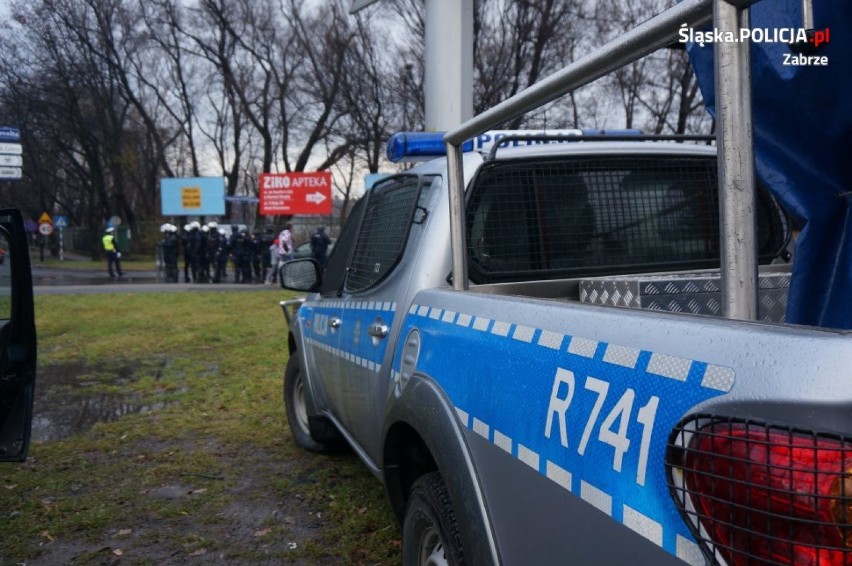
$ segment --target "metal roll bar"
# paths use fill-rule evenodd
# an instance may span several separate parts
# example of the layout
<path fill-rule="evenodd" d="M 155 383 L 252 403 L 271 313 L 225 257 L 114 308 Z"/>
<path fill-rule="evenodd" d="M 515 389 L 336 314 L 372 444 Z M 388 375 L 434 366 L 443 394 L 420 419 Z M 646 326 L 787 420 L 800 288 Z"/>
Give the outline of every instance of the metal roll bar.
<path fill-rule="evenodd" d="M 685 0 L 521 92 L 455 128 L 444 135 L 447 151 L 454 290 L 469 289 L 464 218 L 464 177 L 461 146 L 465 141 L 561 96 L 677 41 L 681 26 L 696 28 L 715 20 L 718 31 L 731 32 L 738 38 L 740 27 L 748 25 L 747 8 L 754 0 L 736 0 L 736 6 L 722 0 Z M 752 142 L 749 43 L 715 43 L 716 96 L 722 247 L 722 287 L 723 315 L 731 318 L 754 319 L 757 311 L 757 257 L 755 245 L 753 149 Z"/>

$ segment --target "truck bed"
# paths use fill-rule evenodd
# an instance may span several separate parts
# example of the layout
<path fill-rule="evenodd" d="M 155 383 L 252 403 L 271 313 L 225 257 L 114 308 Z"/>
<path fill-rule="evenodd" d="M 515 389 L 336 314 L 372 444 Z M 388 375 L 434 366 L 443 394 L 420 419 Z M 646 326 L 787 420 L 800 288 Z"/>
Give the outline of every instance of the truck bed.
<path fill-rule="evenodd" d="M 475 285 L 470 288 L 477 292 L 497 295 L 531 297 L 602 305 L 721 316 L 718 283 L 720 276 L 718 268 L 705 270 L 671 271 L 606 276 Z M 771 323 L 783 323 L 792 264 L 763 264 L 759 269 L 761 313 L 760 320 Z M 638 291 L 646 290 L 652 300 L 644 300 Z"/>

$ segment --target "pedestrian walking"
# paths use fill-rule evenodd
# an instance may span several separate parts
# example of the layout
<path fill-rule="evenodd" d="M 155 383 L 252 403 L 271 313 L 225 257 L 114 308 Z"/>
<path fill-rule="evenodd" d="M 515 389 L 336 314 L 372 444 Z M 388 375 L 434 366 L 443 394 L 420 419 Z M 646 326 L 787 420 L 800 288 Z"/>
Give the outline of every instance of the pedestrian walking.
<path fill-rule="evenodd" d="M 278 236 L 279 243 L 278 250 L 279 264 L 292 259 L 293 249 L 292 223 L 285 223 L 285 227 Z"/>
<path fill-rule="evenodd" d="M 106 255 L 110 279 L 115 279 L 117 273 L 118 277 L 123 277 L 120 260 L 121 255 L 117 248 L 116 241 L 114 235 L 115 228 L 111 226 L 106 229 L 106 230 L 102 240 L 103 249 Z"/>
<path fill-rule="evenodd" d="M 276 283 L 278 278 L 279 260 L 279 238 L 276 236 L 269 248 L 270 256 L 271 270 L 267 281 L 272 284 Z"/>

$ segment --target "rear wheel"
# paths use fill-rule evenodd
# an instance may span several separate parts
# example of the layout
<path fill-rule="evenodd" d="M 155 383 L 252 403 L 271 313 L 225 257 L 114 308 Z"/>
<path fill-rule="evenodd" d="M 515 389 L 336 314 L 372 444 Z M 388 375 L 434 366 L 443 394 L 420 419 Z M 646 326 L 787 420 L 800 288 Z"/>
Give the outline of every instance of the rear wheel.
<path fill-rule="evenodd" d="M 464 564 L 459 528 L 450 501 L 448 493 L 441 474 L 436 471 L 422 476 L 412 486 L 406 507 L 403 526 L 403 565 L 408 566 L 455 566 Z"/>
<path fill-rule="evenodd" d="M 328 444 L 317 442 L 311 437 L 310 433 L 306 400 L 306 387 L 301 370 L 298 355 L 295 351 L 290 357 L 286 367 L 284 379 L 284 402 L 287 420 L 295 441 L 297 445 L 304 449 L 313 452 L 324 453 L 329 450 Z"/>

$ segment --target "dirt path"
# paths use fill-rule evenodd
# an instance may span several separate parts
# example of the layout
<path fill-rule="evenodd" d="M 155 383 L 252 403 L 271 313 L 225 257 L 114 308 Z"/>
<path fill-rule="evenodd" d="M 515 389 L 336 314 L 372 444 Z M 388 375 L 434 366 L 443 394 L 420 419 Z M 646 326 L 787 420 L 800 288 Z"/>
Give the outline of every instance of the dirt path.
<path fill-rule="evenodd" d="M 0 531 L 15 534 L 0 543 L 0 565 L 21 563 L 43 565 L 98 564 L 399 564 L 399 530 L 391 515 L 379 484 L 351 453 L 323 457 L 296 449 L 281 419 L 264 417 L 260 425 L 269 435 L 262 438 L 236 420 L 238 442 L 233 441 L 235 431 L 197 433 L 205 425 L 194 418 L 185 431 L 164 423 L 182 403 L 190 409 L 179 390 L 174 401 L 151 402 L 130 391 L 150 376 L 167 376 L 176 372 L 170 361 L 161 358 L 144 365 L 100 368 L 78 363 L 40 367 L 34 418 L 34 439 L 29 460 L 0 482 Z M 214 410 L 227 416 L 233 408 L 224 399 Z"/>

